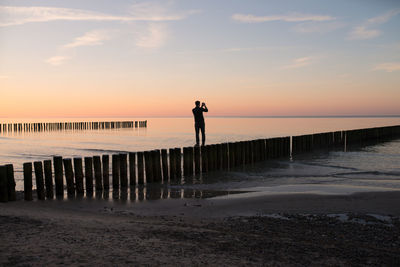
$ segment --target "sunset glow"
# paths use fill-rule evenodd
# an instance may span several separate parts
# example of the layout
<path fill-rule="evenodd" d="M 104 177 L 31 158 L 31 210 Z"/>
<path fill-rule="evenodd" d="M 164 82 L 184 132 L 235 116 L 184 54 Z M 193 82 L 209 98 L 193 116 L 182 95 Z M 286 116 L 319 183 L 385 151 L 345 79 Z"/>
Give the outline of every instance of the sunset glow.
<path fill-rule="evenodd" d="M 210 110 L 208 116 L 293 116 L 362 115 L 400 115 L 400 81 L 400 4 L 396 1 L 253 1 L 179 1 L 97 1 L 2 0 L 0 4 L 0 90 L 1 94 L 0 117 L 58 117 L 189 116 L 196 99 L 206 102 Z"/>

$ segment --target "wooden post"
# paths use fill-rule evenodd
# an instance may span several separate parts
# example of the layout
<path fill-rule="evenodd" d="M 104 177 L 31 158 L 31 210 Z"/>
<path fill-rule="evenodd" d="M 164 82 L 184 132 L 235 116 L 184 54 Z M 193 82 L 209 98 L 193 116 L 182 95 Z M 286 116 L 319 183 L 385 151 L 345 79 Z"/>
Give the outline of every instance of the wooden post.
<path fill-rule="evenodd" d="M 190 152 L 188 147 L 184 147 L 183 150 L 183 164 L 184 176 L 186 177 L 190 175 L 189 164 L 189 154 Z"/>
<path fill-rule="evenodd" d="M 45 179 L 46 197 L 48 199 L 53 199 L 54 197 L 53 179 L 52 176 L 52 169 L 51 160 L 46 160 L 42 163 L 44 163 L 44 173 Z"/>
<path fill-rule="evenodd" d="M 211 171 L 215 169 L 215 158 L 214 147 L 211 145 L 206 145 L 207 149 L 206 152 L 207 150 L 208 158 L 208 170 Z"/>
<path fill-rule="evenodd" d="M 67 193 L 69 197 L 71 197 L 75 195 L 74 178 L 73 170 L 72 165 L 72 160 L 70 159 L 63 159 L 64 167 L 65 171 L 65 175 L 67 186 Z"/>
<path fill-rule="evenodd" d="M 109 155 L 102 155 L 102 159 L 103 177 L 103 187 L 105 190 L 109 190 Z"/>
<path fill-rule="evenodd" d="M 5 164 L 7 175 L 7 181 L 8 197 L 8 201 L 15 201 L 16 199 L 16 194 L 15 187 L 16 185 L 14 177 L 14 169 L 12 164 L 7 164 L 6 166 Z"/>
<path fill-rule="evenodd" d="M 229 144 L 228 142 L 229 156 L 229 169 L 233 169 L 231 168 L 235 167 L 235 154 L 234 143 L 230 142 Z"/>
<path fill-rule="evenodd" d="M 182 165 L 181 156 L 182 158 L 181 152 L 181 148 L 175 148 L 175 155 L 176 171 L 176 177 L 179 181 L 182 177 Z"/>
<path fill-rule="evenodd" d="M 7 170 L 6 166 L 0 166 L 0 202 L 7 202 L 8 200 L 8 192 L 7 183 L 8 185 L 7 176 Z"/>
<path fill-rule="evenodd" d="M 153 181 L 153 162 L 151 158 L 151 152 L 149 151 L 145 151 L 144 154 L 145 165 L 146 179 L 146 183 L 152 183 Z"/>
<path fill-rule="evenodd" d="M 32 193 L 32 163 L 25 163 L 23 164 L 24 182 L 24 200 L 29 201 L 33 200 Z"/>
<path fill-rule="evenodd" d="M 200 164 L 200 148 L 199 146 L 195 146 L 194 149 L 194 164 L 195 174 L 200 174 L 201 167 Z"/>
<path fill-rule="evenodd" d="M 136 153 L 134 152 L 130 152 L 129 155 L 129 183 L 131 187 L 136 185 L 136 166 L 135 161 L 136 163 Z"/>
<path fill-rule="evenodd" d="M 143 156 L 144 156 L 143 152 L 137 152 L 137 157 L 138 175 L 138 183 L 139 185 L 143 185 L 144 183 L 144 167 Z"/>
<path fill-rule="evenodd" d="M 112 157 L 112 180 L 113 190 L 117 190 L 119 191 L 120 172 L 120 158 L 118 154 L 113 154 Z"/>
<path fill-rule="evenodd" d="M 82 158 L 75 158 L 73 159 L 74 163 L 74 168 L 75 180 L 76 190 L 78 195 L 83 195 L 84 193 L 83 174 L 83 167 Z"/>
<path fill-rule="evenodd" d="M 160 154 L 160 150 L 156 150 L 152 151 L 153 166 L 154 170 L 153 174 L 154 176 L 154 182 L 161 182 L 162 180 L 161 160 Z"/>
<path fill-rule="evenodd" d="M 120 160 L 120 176 L 121 188 L 127 188 L 128 186 L 128 181 L 127 164 L 127 154 L 119 154 Z"/>
<path fill-rule="evenodd" d="M 170 148 L 169 151 L 169 163 L 170 179 L 171 181 L 175 179 L 176 177 L 176 163 L 175 150 L 174 148 Z"/>
<path fill-rule="evenodd" d="M 226 170 L 228 169 L 229 159 L 228 149 L 228 145 L 227 143 L 223 143 L 222 146 L 222 167 L 225 171 Z"/>
<path fill-rule="evenodd" d="M 86 157 L 84 158 L 85 170 L 85 176 L 86 194 L 88 195 L 92 195 L 93 193 L 93 158 L 91 157 Z"/>
<path fill-rule="evenodd" d="M 93 156 L 94 173 L 95 177 L 95 187 L 96 191 L 101 191 L 103 190 L 102 175 L 101 159 L 100 156 Z"/>
<path fill-rule="evenodd" d="M 63 173 L 63 164 L 62 157 L 58 156 L 54 156 L 56 157 L 53 157 L 54 170 L 55 174 L 55 182 L 56 196 L 64 197 L 64 192 Z"/>
<path fill-rule="evenodd" d="M 167 149 L 162 149 L 161 152 L 162 171 L 163 176 L 163 180 L 164 182 L 168 182 L 169 178 L 168 159 Z"/>
<path fill-rule="evenodd" d="M 36 180 L 37 198 L 40 200 L 45 200 L 44 180 L 43 177 L 43 168 L 42 163 L 41 161 L 38 161 L 34 162 L 34 169 Z"/>
<path fill-rule="evenodd" d="M 204 173 L 208 172 L 208 158 L 207 147 L 205 146 L 201 146 L 201 155 L 202 173 Z"/>

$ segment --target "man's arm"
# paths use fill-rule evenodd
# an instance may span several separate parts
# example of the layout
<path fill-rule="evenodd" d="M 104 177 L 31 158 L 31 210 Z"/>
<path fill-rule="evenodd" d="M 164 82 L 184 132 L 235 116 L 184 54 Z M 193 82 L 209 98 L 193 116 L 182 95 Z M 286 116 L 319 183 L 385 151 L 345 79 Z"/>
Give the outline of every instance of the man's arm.
<path fill-rule="evenodd" d="M 204 103 L 203 107 L 204 105 L 203 110 L 204 112 L 208 112 L 208 109 L 205 103 Z"/>

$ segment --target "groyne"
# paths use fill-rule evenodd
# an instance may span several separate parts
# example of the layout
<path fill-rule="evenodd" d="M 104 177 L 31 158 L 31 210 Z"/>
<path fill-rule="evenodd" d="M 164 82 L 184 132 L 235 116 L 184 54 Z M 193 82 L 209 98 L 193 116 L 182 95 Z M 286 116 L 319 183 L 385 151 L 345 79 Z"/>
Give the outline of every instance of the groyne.
<path fill-rule="evenodd" d="M 33 173 L 36 181 L 36 196 L 38 200 L 51 199 L 55 197 L 63 198 L 66 188 L 68 199 L 83 195 L 92 196 L 94 192 L 107 193 L 111 189 L 115 192 L 123 191 L 138 186 L 158 184 L 179 183 L 183 178 L 188 179 L 197 175 L 219 170 L 229 171 L 240 166 L 273 159 L 287 159 L 303 153 L 309 153 L 316 150 L 346 149 L 353 146 L 374 144 L 400 138 L 400 126 L 382 127 L 311 134 L 307 135 L 293 136 L 214 144 L 198 147 L 189 147 L 162 149 L 88 157 L 64 158 L 57 156 L 50 160 L 23 163 L 24 187 L 24 198 L 27 202 L 33 199 Z M 15 201 L 15 185 L 13 164 L 0 166 L 0 202 Z M 111 175 L 110 172 L 110 158 L 111 160 Z"/>
<path fill-rule="evenodd" d="M 0 124 L 0 133 L 25 132 L 36 132 L 53 131 L 76 130 L 94 130 L 109 129 L 132 128 L 142 128 L 147 127 L 147 120 L 145 121 L 97 121 L 87 122 L 83 121 L 79 122 L 38 122 L 30 123 L 32 122 L 24 123 L 6 123 Z"/>

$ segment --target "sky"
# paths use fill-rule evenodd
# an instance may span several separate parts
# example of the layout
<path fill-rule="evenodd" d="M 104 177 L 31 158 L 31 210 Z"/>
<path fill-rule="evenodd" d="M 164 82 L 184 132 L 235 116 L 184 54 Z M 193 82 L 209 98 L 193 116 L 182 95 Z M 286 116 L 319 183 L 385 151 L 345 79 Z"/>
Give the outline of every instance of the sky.
<path fill-rule="evenodd" d="M 195 100 L 206 102 L 209 109 L 209 116 L 314 116 L 357 115 L 400 115 L 400 1 L 392 0 L 282 0 L 278 1 L 260 0 L 180 0 L 140 1 L 118 0 L 0 0 L 0 117 L 75 117 L 190 116 Z"/>

